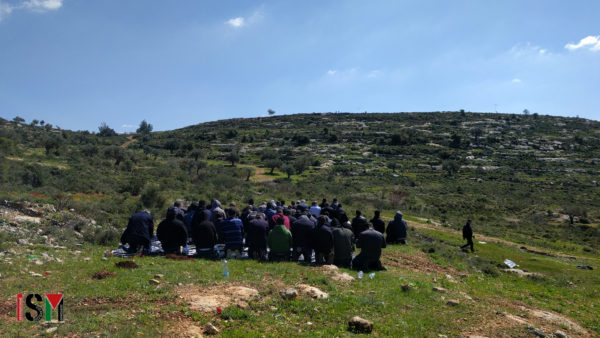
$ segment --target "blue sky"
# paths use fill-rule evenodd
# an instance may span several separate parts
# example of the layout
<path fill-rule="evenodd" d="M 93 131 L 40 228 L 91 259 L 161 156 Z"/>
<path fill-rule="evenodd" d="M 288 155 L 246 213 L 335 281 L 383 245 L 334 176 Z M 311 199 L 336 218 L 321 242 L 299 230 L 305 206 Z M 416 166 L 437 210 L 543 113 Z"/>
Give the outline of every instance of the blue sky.
<path fill-rule="evenodd" d="M 531 1 L 527 0 L 507 1 L 260 1 L 50 0 L 0 0 L 0 117 L 11 119 L 18 114 L 29 122 L 33 119 L 44 120 L 65 129 L 94 130 L 104 121 L 119 132 L 133 131 L 144 118 L 158 130 L 168 130 L 206 121 L 228 118 L 266 116 L 268 108 L 282 114 L 316 112 L 392 112 L 457 110 L 520 113 L 525 109 L 542 114 L 577 116 L 600 120 L 600 1 Z"/>

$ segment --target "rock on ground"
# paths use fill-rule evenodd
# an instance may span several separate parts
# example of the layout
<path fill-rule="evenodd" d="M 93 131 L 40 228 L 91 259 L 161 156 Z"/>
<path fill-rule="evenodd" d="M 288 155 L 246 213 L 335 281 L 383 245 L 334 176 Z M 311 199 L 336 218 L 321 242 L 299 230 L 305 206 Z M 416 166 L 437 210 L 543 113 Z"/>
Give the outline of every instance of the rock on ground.
<path fill-rule="evenodd" d="M 542 338 L 546 337 L 545 333 L 541 330 L 532 326 L 527 327 L 528 331 L 534 335 L 539 337 Z"/>
<path fill-rule="evenodd" d="M 324 299 L 328 298 L 328 294 L 315 287 L 308 285 L 304 284 L 300 284 L 296 286 L 301 294 L 304 294 L 314 299 Z"/>
<path fill-rule="evenodd" d="M 554 335 L 554 337 L 559 338 L 568 338 L 569 336 L 565 333 L 559 330 L 557 330 L 553 333 Z"/>
<path fill-rule="evenodd" d="M 369 321 L 358 316 L 354 316 L 349 320 L 348 325 L 348 330 L 357 333 L 371 333 L 373 329 L 373 322 Z"/>
<path fill-rule="evenodd" d="M 440 287 L 434 287 L 432 290 L 436 292 L 445 293 L 447 292 L 447 289 Z"/>
<path fill-rule="evenodd" d="M 292 300 L 296 298 L 297 298 L 298 294 L 297 290 L 296 290 L 292 288 L 288 288 L 290 289 L 280 290 L 279 293 L 280 295 L 283 299 L 288 300 Z"/>
<path fill-rule="evenodd" d="M 459 300 L 453 299 L 447 301 L 447 305 L 452 306 L 456 306 L 460 304 Z"/>
<path fill-rule="evenodd" d="M 205 288 L 184 286 L 178 290 L 179 295 L 190 304 L 190 309 L 202 312 L 215 312 L 219 308 L 225 308 L 232 305 L 247 309 L 250 300 L 259 296 L 259 292 L 255 289 L 242 286 L 232 286 L 228 287 L 224 285 L 217 285 L 209 288 Z"/>
<path fill-rule="evenodd" d="M 546 321 L 560 326 L 570 328 L 568 329 L 579 333 L 583 333 L 587 331 L 578 324 L 569 319 L 564 317 L 547 311 L 537 310 L 531 310 L 530 313 L 533 316 Z"/>
<path fill-rule="evenodd" d="M 211 323 L 207 323 L 204 328 L 204 332 L 209 335 L 213 335 L 221 333 L 220 332 L 220 330 Z"/>

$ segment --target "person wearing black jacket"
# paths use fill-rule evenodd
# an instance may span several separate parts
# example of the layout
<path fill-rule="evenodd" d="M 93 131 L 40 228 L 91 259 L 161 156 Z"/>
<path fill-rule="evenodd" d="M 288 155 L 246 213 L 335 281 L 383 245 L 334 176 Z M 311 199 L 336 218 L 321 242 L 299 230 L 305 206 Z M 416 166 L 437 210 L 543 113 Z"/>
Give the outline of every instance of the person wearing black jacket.
<path fill-rule="evenodd" d="M 355 238 L 358 239 L 361 232 L 365 231 L 369 228 L 369 224 L 365 217 L 363 216 L 362 215 L 360 210 L 356 210 L 356 217 L 352 219 L 352 223 L 351 223 Z"/>
<path fill-rule="evenodd" d="M 129 243 L 128 253 L 136 253 L 141 250 L 150 250 L 150 242 L 154 232 L 154 224 L 153 219 L 149 211 L 145 210 L 132 215 L 132 216 L 129 220 L 127 227 L 120 238 L 120 242 L 124 244 Z"/>
<path fill-rule="evenodd" d="M 312 257 L 312 239 L 313 233 L 315 226 L 312 220 L 308 218 L 308 216 L 304 214 L 301 214 L 296 221 L 291 224 L 290 230 L 292 234 L 293 246 L 293 260 L 296 261 L 299 259 L 300 254 L 302 254 L 304 258 L 304 263 L 311 263 Z"/>
<path fill-rule="evenodd" d="M 403 215 L 400 211 L 397 211 L 395 215 L 393 220 L 389 222 L 386 232 L 387 232 L 387 238 L 386 236 L 387 243 L 392 244 L 398 243 L 402 244 L 406 244 L 407 232 L 407 225 L 406 221 L 402 219 Z"/>
<path fill-rule="evenodd" d="M 372 270 L 387 270 L 381 265 L 380 259 L 382 248 L 386 248 L 386 243 L 382 234 L 374 229 L 371 225 L 367 230 L 361 232 L 357 242 L 357 248 L 361 248 L 361 252 L 352 260 L 352 268 L 355 270 L 361 270 L 365 271 Z"/>
<path fill-rule="evenodd" d="M 218 239 L 216 228 L 214 224 L 210 221 L 210 213 L 198 210 L 196 213 L 191 225 L 191 237 L 193 242 L 196 247 L 196 256 L 203 258 L 213 259 L 217 258 L 214 249 Z M 204 211 L 208 211 L 205 208 Z"/>
<path fill-rule="evenodd" d="M 349 219 L 347 215 L 345 210 L 342 208 L 342 204 L 338 204 L 338 208 L 336 209 L 335 210 L 335 215 L 334 215 L 339 221 L 342 225 L 347 222 L 349 221 Z"/>
<path fill-rule="evenodd" d="M 321 215 L 318 220 L 318 224 L 315 230 L 314 241 L 314 247 L 316 259 L 316 264 L 333 264 L 333 249 L 334 245 L 333 238 L 333 232 L 329 224 L 327 216 Z"/>
<path fill-rule="evenodd" d="M 248 225 L 246 229 L 246 244 L 248 247 L 248 254 L 250 258 L 265 261 L 267 257 L 267 243 L 269 228 L 269 223 L 263 218 L 265 217 L 263 213 L 251 212 L 248 217 Z"/>
<path fill-rule="evenodd" d="M 378 231 L 383 234 L 385 233 L 385 224 L 384 220 L 380 217 L 380 212 L 379 210 L 375 210 L 373 219 L 370 220 L 370 222 L 375 230 Z"/>
<path fill-rule="evenodd" d="M 180 211 L 177 207 L 169 207 L 167 211 L 166 218 L 157 226 L 157 236 L 160 241 L 165 253 L 187 254 L 187 241 L 188 235 L 184 223 L 179 219 L 178 215 Z"/>
<path fill-rule="evenodd" d="M 467 244 L 461 246 L 461 249 L 465 249 L 466 247 L 470 246 L 471 252 L 474 252 L 473 235 L 473 231 L 471 225 L 471 221 L 472 220 L 468 219 L 466 224 L 464 225 L 462 230 L 463 238 L 467 240 Z"/>

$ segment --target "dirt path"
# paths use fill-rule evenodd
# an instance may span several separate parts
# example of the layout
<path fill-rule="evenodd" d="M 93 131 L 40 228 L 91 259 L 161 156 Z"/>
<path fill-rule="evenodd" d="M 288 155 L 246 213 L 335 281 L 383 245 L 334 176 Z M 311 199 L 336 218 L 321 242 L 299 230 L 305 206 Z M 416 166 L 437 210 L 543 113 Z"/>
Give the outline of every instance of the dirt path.
<path fill-rule="evenodd" d="M 476 234 L 477 241 L 482 241 L 494 243 L 501 243 L 519 248 L 526 247 L 528 251 L 544 255 L 554 256 L 559 258 L 576 259 L 598 260 L 598 258 L 581 256 L 561 253 L 557 251 L 553 251 L 549 249 L 540 248 L 529 245 L 526 245 L 514 242 L 499 238 L 486 236 L 481 234 Z M 428 229 L 450 233 L 459 234 L 460 236 L 461 231 L 440 226 L 410 221 L 407 221 L 408 225 L 417 228 Z"/>
<path fill-rule="evenodd" d="M 128 141 L 127 141 L 121 145 L 121 148 L 126 148 L 131 144 L 136 141 L 133 136 L 134 135 L 130 135 L 128 136 L 127 137 Z"/>
<path fill-rule="evenodd" d="M 266 175 L 265 174 L 265 170 L 264 168 L 256 167 L 252 167 L 255 171 L 254 177 L 255 181 L 260 182 L 267 182 L 272 181 L 275 179 L 273 177 Z"/>

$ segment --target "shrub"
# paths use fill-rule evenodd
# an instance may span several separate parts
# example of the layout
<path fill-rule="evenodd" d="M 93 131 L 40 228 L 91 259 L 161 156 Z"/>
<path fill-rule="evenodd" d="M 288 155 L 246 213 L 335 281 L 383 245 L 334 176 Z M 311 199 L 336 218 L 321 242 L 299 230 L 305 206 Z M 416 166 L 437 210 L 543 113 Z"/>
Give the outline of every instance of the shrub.
<path fill-rule="evenodd" d="M 167 201 L 166 197 L 162 194 L 162 190 L 158 185 L 153 183 L 150 183 L 145 185 L 144 189 L 142 190 L 140 198 L 144 206 L 148 208 L 162 209 Z"/>

